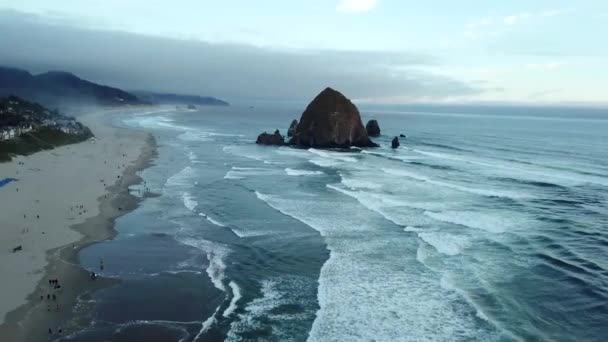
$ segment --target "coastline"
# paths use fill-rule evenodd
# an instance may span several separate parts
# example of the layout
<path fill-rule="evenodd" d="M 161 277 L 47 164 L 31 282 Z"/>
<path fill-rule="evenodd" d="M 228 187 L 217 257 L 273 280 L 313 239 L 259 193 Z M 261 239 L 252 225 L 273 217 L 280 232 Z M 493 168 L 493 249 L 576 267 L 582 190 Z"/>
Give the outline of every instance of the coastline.
<path fill-rule="evenodd" d="M 46 250 L 46 265 L 41 272 L 42 276 L 37 283 L 35 290 L 27 296 L 26 303 L 7 313 L 3 322 L 0 326 L 0 335 L 6 341 L 45 341 L 57 339 L 81 328 L 89 322 L 91 318 L 87 313 L 90 304 L 87 300 L 92 292 L 116 284 L 118 280 L 100 277 L 92 281 L 89 272 L 80 266 L 77 256 L 80 250 L 92 244 L 113 238 L 117 233 L 114 229 L 115 220 L 135 209 L 143 199 L 130 194 L 129 187 L 142 182 L 137 172 L 149 167 L 156 155 L 156 142 L 151 134 L 131 128 L 115 127 L 103 119 L 99 120 L 103 114 L 90 115 L 114 134 L 121 134 L 139 139 L 141 143 L 136 160 L 125 166 L 113 185 L 105 187 L 105 191 L 97 197 L 98 213 L 70 226 L 68 230 L 77 232 L 80 236 L 77 241 Z M 47 294 L 56 292 L 49 285 L 48 279 L 59 279 L 63 287 L 57 295 L 57 300 L 50 302 L 42 297 Z M 62 335 L 57 334 L 57 327 L 62 328 Z M 53 329 L 53 334 L 49 335 L 49 328 Z M 108 116 L 113 114 L 105 112 Z M 60 309 L 55 311 L 55 306 Z"/>

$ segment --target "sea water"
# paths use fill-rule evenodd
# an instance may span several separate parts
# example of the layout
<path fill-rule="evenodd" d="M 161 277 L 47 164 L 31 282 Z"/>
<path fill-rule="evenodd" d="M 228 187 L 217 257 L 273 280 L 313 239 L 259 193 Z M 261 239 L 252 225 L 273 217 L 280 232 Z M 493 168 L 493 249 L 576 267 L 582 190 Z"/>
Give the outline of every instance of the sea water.
<path fill-rule="evenodd" d="M 114 123 L 152 132 L 157 141 L 159 154 L 153 166 L 141 173 L 148 189 L 161 196 L 145 199 L 140 207 L 117 221 L 118 238 L 82 250 L 81 261 L 87 268 L 121 280 L 119 285 L 94 294 L 93 325 L 69 338 L 76 341 L 386 341 L 606 341 L 608 336 L 608 113 L 599 110 L 547 108 L 402 107 L 362 108 L 363 120 L 378 119 L 384 135 L 374 140 L 382 146 L 374 149 L 329 150 L 258 146 L 253 143 L 261 131 L 285 130 L 302 108 L 254 107 L 205 107 L 195 111 L 164 110 L 145 114 L 128 113 L 114 118 Z M 391 138 L 403 132 L 400 149 L 390 149 Z M 99 272 L 96 264 L 103 257 L 105 268 Z"/>

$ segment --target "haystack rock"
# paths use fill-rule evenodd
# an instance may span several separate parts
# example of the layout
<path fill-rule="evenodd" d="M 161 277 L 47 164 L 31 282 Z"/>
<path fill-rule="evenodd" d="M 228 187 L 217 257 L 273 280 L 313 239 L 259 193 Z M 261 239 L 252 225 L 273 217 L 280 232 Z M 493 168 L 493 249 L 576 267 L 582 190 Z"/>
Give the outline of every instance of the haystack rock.
<path fill-rule="evenodd" d="M 259 135 L 256 141 L 256 144 L 267 145 L 284 145 L 285 143 L 283 136 L 280 134 L 279 130 L 276 130 L 273 135 L 265 132 Z"/>
<path fill-rule="evenodd" d="M 366 125 L 366 130 L 368 135 L 371 136 L 375 137 L 380 136 L 381 132 L 380 128 L 378 124 L 377 120 L 369 120 L 367 124 Z"/>
<path fill-rule="evenodd" d="M 400 143 L 398 137 L 394 137 L 394 138 L 391 143 L 391 147 L 394 149 L 398 148 L 400 145 Z"/>
<path fill-rule="evenodd" d="M 288 137 L 292 137 L 296 132 L 298 124 L 298 121 L 294 119 L 291 124 L 288 130 L 287 135 Z"/>
<path fill-rule="evenodd" d="M 363 147 L 377 147 L 377 145 L 369 139 L 367 132 L 362 123 L 359 111 L 355 105 L 341 93 L 331 88 L 326 88 L 310 103 L 302 115 L 296 131 L 289 144 L 304 147 L 333 148 L 348 148 L 352 146 Z"/>

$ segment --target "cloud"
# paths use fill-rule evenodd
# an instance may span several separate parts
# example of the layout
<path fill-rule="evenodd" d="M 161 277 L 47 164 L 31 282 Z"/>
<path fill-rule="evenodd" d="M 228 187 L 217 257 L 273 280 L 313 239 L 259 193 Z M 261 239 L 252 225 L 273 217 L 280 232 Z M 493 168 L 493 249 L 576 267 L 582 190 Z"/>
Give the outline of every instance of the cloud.
<path fill-rule="evenodd" d="M 531 93 L 528 95 L 528 99 L 533 100 L 537 100 L 546 98 L 564 92 L 564 89 L 557 88 L 555 89 L 549 89 Z"/>
<path fill-rule="evenodd" d="M 549 10 L 546 10 L 540 13 L 539 15 L 542 17 L 552 17 L 564 15 L 572 12 L 572 10 L 570 9 L 553 9 Z"/>
<path fill-rule="evenodd" d="M 513 25 L 529 18 L 533 15 L 527 12 L 523 12 L 518 14 L 507 16 L 503 18 L 503 22 L 507 25 Z"/>
<path fill-rule="evenodd" d="M 466 29 L 471 30 L 477 29 L 483 27 L 488 26 L 494 23 L 494 19 L 490 17 L 485 17 L 480 19 L 472 21 L 466 24 L 465 27 Z"/>
<path fill-rule="evenodd" d="M 67 70 L 90 80 L 135 90 L 167 91 L 215 96 L 229 99 L 306 100 L 327 86 L 336 87 L 353 99 L 364 98 L 379 101 L 390 98 L 399 98 L 405 101 L 423 98 L 439 99 L 480 93 L 479 88 L 460 80 L 423 70 L 425 66 L 434 66 L 439 63 L 435 57 L 417 53 L 377 51 L 293 50 L 269 49 L 240 44 L 224 44 L 190 40 L 179 40 L 146 36 L 128 33 L 91 30 L 62 26 L 55 22 L 51 25 L 46 24 L 45 18 L 0 11 L 0 45 L 14 48 L 0 49 L 0 63 L 24 68 L 36 72 L 51 70 Z"/>
<path fill-rule="evenodd" d="M 566 63 L 553 61 L 554 62 L 540 63 L 534 63 L 526 64 L 525 67 L 530 69 L 543 70 L 552 70 L 560 68 L 565 65 L 565 64 Z"/>
<path fill-rule="evenodd" d="M 367 12 L 372 10 L 377 7 L 379 0 L 340 0 L 340 1 L 337 7 L 337 11 L 345 13 L 358 13 Z"/>

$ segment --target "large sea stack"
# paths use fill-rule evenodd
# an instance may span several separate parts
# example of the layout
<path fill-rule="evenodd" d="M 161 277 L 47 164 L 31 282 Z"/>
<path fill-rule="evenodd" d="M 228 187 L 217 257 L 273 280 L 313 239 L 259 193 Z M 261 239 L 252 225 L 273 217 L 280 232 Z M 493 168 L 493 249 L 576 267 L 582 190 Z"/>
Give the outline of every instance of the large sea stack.
<path fill-rule="evenodd" d="M 352 146 L 363 147 L 377 147 L 377 145 L 369 139 L 367 132 L 361 120 L 360 114 L 356 106 L 347 98 L 339 92 L 331 88 L 326 88 L 310 103 L 302 115 L 296 131 L 289 144 L 304 147 L 333 148 L 348 148 Z"/>

